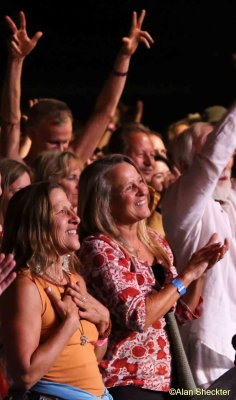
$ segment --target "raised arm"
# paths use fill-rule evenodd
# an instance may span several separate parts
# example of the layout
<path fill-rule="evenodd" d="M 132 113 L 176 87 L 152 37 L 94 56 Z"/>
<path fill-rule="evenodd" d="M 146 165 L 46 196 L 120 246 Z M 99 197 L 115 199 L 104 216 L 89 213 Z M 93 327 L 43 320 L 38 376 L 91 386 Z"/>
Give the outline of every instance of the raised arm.
<path fill-rule="evenodd" d="M 111 118 L 114 113 L 123 91 L 126 81 L 131 58 L 135 52 L 140 42 L 142 42 L 148 49 L 154 41 L 148 32 L 142 30 L 142 26 L 145 15 L 145 10 L 143 10 L 138 18 L 136 11 L 133 14 L 130 35 L 122 39 L 123 44 L 116 58 L 113 68 L 100 93 L 97 99 L 94 111 L 85 126 L 83 131 L 76 141 L 72 145 L 73 150 L 75 151 L 84 162 L 90 157 L 91 157 Z"/>
<path fill-rule="evenodd" d="M 8 47 L 9 51 L 9 55 L 5 80 L 3 85 L 1 109 L 2 130 L 0 146 L 1 156 L 7 157 L 21 161 L 19 153 L 20 141 L 20 123 L 21 113 L 20 109 L 21 87 L 21 79 L 23 63 L 26 56 L 29 55 L 36 45 L 42 34 L 42 32 L 38 32 L 30 39 L 26 30 L 26 21 L 24 13 L 21 10 L 20 15 L 20 27 L 18 28 L 12 19 L 8 16 L 5 17 L 12 34 Z"/>
<path fill-rule="evenodd" d="M 206 141 L 199 154 L 195 156 L 191 165 L 185 170 L 177 181 L 168 187 L 162 201 L 162 212 L 164 228 L 169 241 L 177 255 L 176 246 L 180 249 L 182 254 L 184 240 L 193 241 L 198 240 L 196 236 L 201 231 L 194 228 L 199 224 L 211 197 L 221 173 L 232 155 L 236 146 L 236 103 L 234 103 L 222 120 L 208 136 Z M 190 235 L 190 231 L 194 231 L 195 237 Z"/>

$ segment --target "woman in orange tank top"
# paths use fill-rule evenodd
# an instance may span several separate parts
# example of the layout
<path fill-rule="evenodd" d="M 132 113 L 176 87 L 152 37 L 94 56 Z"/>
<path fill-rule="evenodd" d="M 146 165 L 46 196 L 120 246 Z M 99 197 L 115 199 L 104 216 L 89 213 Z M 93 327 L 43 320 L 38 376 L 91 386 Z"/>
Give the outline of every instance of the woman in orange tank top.
<path fill-rule="evenodd" d="M 98 367 L 97 359 L 101 359 L 106 349 L 106 338 L 109 333 L 109 311 L 87 292 L 83 278 L 76 271 L 79 266 L 79 261 L 74 253 L 80 246 L 78 232 L 79 219 L 61 186 L 44 182 L 29 186 L 19 191 L 10 201 L 4 225 L 4 232 L 1 251 L 14 254 L 18 276 L 4 294 L 1 308 L 3 339 L 9 372 L 14 384 L 10 391 L 10 399 L 89 399 L 100 399 L 107 400 L 112 398 L 104 386 Z"/>

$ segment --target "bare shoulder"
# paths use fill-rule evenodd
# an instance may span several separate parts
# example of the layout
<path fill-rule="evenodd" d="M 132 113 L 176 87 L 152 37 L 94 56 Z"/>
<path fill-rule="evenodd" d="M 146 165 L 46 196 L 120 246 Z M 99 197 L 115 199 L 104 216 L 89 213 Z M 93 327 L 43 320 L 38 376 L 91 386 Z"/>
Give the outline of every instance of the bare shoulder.
<path fill-rule="evenodd" d="M 2 297 L 0 307 L 1 305 L 1 311 L 2 315 L 7 314 L 8 318 L 12 315 L 13 316 L 17 311 L 17 313 L 27 307 L 28 310 L 36 308 L 42 310 L 42 304 L 40 295 L 34 280 L 29 277 L 29 275 L 19 274 L 14 281 L 3 294 Z"/>

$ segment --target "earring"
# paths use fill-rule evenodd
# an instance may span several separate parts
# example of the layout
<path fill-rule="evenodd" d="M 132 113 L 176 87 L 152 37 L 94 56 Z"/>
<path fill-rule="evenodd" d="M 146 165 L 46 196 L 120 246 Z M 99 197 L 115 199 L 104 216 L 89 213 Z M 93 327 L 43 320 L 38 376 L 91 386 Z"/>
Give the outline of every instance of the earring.
<path fill-rule="evenodd" d="M 41 268 L 40 264 L 36 264 L 33 268 L 31 266 L 31 269 L 34 273 L 38 275 L 42 275 L 43 273 L 42 269 Z"/>
<path fill-rule="evenodd" d="M 68 274 L 70 271 L 70 256 L 71 258 L 70 254 L 66 254 L 68 255 L 64 255 L 63 258 L 63 263 L 62 267 L 63 271 L 67 272 Z"/>
<path fill-rule="evenodd" d="M 43 275 L 43 272 L 39 258 L 33 254 L 33 256 L 31 258 L 30 262 L 27 263 L 27 265 L 32 272 L 37 275 Z"/>

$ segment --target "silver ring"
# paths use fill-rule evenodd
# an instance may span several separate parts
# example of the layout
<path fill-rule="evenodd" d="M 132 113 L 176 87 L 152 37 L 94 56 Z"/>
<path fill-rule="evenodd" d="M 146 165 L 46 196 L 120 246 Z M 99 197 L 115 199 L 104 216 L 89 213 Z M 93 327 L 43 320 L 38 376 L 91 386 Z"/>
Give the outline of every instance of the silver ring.
<path fill-rule="evenodd" d="M 87 299 L 85 298 L 87 297 L 82 297 L 81 300 L 84 304 L 85 303 Z"/>

